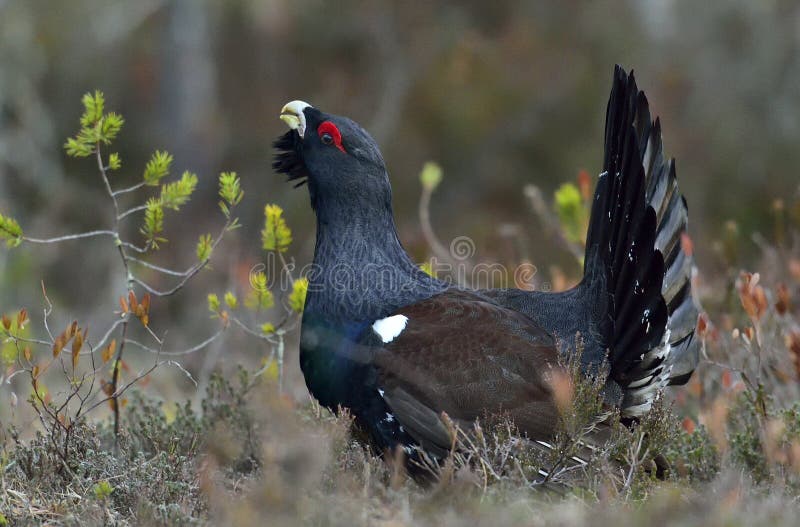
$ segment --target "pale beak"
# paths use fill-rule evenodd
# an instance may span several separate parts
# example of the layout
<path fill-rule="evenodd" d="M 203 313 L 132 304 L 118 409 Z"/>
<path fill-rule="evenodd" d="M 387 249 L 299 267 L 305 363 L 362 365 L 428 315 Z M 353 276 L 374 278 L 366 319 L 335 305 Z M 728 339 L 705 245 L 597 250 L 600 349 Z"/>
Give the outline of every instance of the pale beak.
<path fill-rule="evenodd" d="M 312 106 L 304 101 L 295 100 L 286 104 L 281 110 L 280 119 L 285 122 L 290 129 L 297 131 L 301 139 L 304 137 L 306 126 L 306 118 L 303 112 L 305 108 Z"/>

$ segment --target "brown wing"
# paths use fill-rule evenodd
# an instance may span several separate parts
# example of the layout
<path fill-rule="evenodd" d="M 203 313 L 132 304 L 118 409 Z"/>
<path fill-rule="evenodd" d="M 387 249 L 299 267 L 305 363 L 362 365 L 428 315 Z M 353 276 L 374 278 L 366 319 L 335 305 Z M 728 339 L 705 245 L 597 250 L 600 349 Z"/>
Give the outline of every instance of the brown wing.
<path fill-rule="evenodd" d="M 557 365 L 557 352 L 552 336 L 525 316 L 501 307 L 475 294 L 462 291 L 449 291 L 398 311 L 408 319 L 404 329 L 375 354 L 374 364 L 377 368 L 382 395 L 394 413 L 398 421 L 421 446 L 438 455 L 450 448 L 450 438 L 440 416 L 443 411 L 457 423 L 464 425 L 479 419 L 484 421 L 499 416 L 507 416 L 513 420 L 523 433 L 534 439 L 549 439 L 556 425 L 558 416 L 548 380 L 550 370 Z"/>

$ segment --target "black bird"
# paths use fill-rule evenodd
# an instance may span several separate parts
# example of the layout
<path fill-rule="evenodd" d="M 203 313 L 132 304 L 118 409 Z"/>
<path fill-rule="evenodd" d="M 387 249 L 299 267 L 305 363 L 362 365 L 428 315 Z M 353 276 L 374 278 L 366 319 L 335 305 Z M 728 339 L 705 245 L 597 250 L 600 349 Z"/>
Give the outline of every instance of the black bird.
<path fill-rule="evenodd" d="M 308 388 L 320 403 L 332 409 L 347 407 L 379 451 L 403 447 L 410 453 L 420 448 L 436 458 L 447 454 L 452 443 L 441 413 L 462 426 L 489 415 L 507 415 L 530 439 L 546 442 L 554 433 L 559 416 L 548 374 L 560 359 L 574 353 L 576 334 L 582 338 L 581 370 L 588 376 L 608 371 L 604 395 L 608 404 L 619 406 L 623 419 L 634 420 L 647 412 L 660 389 L 686 383 L 698 362 L 699 341 L 693 337 L 698 313 L 691 294 L 692 257 L 684 251 L 682 239 L 687 223 L 687 206 L 677 187 L 674 161 L 663 157 L 660 120 L 652 121 L 644 92 L 639 91 L 634 78 L 617 65 L 607 109 L 603 168 L 596 185 L 585 254 L 584 278 L 575 288 L 558 294 L 511 289 L 466 290 L 428 276 L 413 263 L 399 242 L 393 217 L 389 179 L 378 145 L 364 129 L 348 118 L 327 114 L 299 100 L 285 105 L 280 116 L 291 129 L 276 141 L 274 168 L 300 184 L 307 183 L 317 220 L 316 247 L 301 330 L 300 363 Z"/>

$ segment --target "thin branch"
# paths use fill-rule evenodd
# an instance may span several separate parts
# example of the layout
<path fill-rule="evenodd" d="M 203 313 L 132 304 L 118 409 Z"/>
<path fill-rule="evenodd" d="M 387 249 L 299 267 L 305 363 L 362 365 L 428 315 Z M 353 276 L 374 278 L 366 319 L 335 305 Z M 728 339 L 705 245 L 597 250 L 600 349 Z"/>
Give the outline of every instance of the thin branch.
<path fill-rule="evenodd" d="M 145 210 L 147 209 L 147 205 L 141 205 L 132 208 L 122 213 L 117 216 L 117 220 L 121 220 L 134 213 Z"/>
<path fill-rule="evenodd" d="M 131 276 L 132 280 L 154 296 L 163 297 L 170 296 L 180 291 L 189 280 L 201 270 L 206 267 L 210 260 L 211 256 L 191 267 L 184 273 L 183 278 L 179 283 L 170 289 L 166 290 L 158 290 L 138 278 Z M 233 221 L 229 218 L 211 245 L 211 255 L 221 241 L 225 233 Z"/>
<path fill-rule="evenodd" d="M 194 266 L 185 271 L 177 271 L 158 266 L 132 256 L 128 256 L 128 260 L 139 264 L 150 269 L 166 274 L 179 277 L 184 277 L 191 271 Z"/>
<path fill-rule="evenodd" d="M 97 230 L 83 233 L 67 235 L 51 238 L 42 239 L 23 236 L 23 240 L 31 243 L 46 244 L 56 243 L 99 236 L 109 236 L 116 237 L 117 235 L 116 231 L 106 230 Z"/>
<path fill-rule="evenodd" d="M 48 319 L 53 310 L 53 306 L 46 292 L 46 290 L 43 279 L 40 283 L 41 285 L 43 296 L 47 303 L 47 306 L 43 310 L 43 323 L 46 330 L 52 343 L 55 340 L 49 327 Z"/>
<path fill-rule="evenodd" d="M 152 348 L 144 344 L 132 339 L 125 339 L 126 343 L 130 344 L 150 353 L 167 356 L 181 356 L 190 354 L 199 351 L 209 345 L 223 334 L 226 329 L 227 328 L 223 327 L 221 329 L 205 340 L 190 348 L 184 350 L 174 351 L 164 351 Z"/>
<path fill-rule="evenodd" d="M 441 242 L 434 232 L 430 219 L 430 201 L 433 193 L 433 189 L 425 186 L 423 188 L 419 203 L 418 212 L 420 222 L 423 236 L 435 256 L 439 259 L 446 262 L 451 262 L 452 260 L 450 253 Z"/>
<path fill-rule="evenodd" d="M 94 344 L 93 348 L 89 350 L 85 350 L 80 352 L 81 355 L 90 355 L 102 347 L 107 341 L 119 325 L 124 323 L 127 319 L 122 318 L 115 321 L 109 328 L 104 335 L 98 342 Z"/>
<path fill-rule="evenodd" d="M 116 197 L 121 195 L 127 193 L 133 192 L 145 186 L 145 182 L 140 182 L 140 183 L 124 189 L 117 190 L 113 192 L 112 193 L 113 197 Z"/>
<path fill-rule="evenodd" d="M 237 325 L 246 333 L 250 335 L 266 341 L 276 346 L 279 342 L 269 335 L 264 334 L 253 330 L 246 325 L 237 318 L 229 314 L 229 320 L 233 321 Z"/>
<path fill-rule="evenodd" d="M 149 245 L 143 248 L 137 246 L 131 243 L 123 241 L 121 241 L 121 246 L 132 250 L 138 253 L 142 254 L 146 253 L 149 249 Z"/>
<path fill-rule="evenodd" d="M 529 184 L 524 187 L 523 191 L 530 203 L 532 210 L 539 218 L 550 233 L 564 249 L 568 251 L 578 262 L 582 261 L 584 254 L 583 248 L 578 244 L 569 240 L 564 236 L 557 219 L 550 210 L 543 197 L 541 190 L 535 185 Z"/>

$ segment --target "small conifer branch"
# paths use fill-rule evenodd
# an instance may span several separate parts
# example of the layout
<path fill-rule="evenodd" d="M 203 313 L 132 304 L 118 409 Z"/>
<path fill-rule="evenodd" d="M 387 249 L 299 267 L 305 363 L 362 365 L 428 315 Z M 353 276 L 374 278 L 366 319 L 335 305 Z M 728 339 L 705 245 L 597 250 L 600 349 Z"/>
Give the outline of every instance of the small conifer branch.
<path fill-rule="evenodd" d="M 49 244 L 80 239 L 101 236 L 109 236 L 116 237 L 117 235 L 116 231 L 106 230 L 97 230 L 83 233 L 66 235 L 52 238 L 41 239 L 37 238 L 23 237 L 23 240 L 31 243 L 44 244 Z"/>

